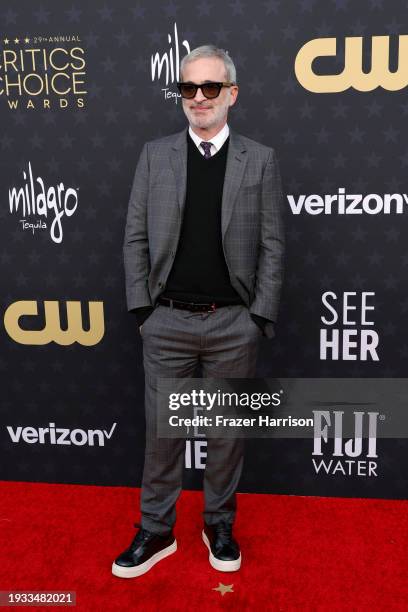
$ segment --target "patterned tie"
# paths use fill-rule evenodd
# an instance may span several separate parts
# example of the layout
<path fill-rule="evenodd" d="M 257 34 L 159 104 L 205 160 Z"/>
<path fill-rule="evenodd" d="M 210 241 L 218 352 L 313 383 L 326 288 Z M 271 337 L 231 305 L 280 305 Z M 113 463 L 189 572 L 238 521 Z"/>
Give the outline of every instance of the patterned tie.
<path fill-rule="evenodd" d="M 211 156 L 211 142 L 202 141 L 200 144 L 204 150 L 204 157 L 205 159 L 209 159 Z"/>

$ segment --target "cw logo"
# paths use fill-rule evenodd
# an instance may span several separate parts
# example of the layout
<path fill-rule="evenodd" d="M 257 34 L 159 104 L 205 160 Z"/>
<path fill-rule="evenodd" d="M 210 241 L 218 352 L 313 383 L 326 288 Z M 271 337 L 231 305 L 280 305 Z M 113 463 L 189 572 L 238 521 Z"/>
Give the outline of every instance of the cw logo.
<path fill-rule="evenodd" d="M 19 320 L 23 316 L 38 316 L 38 308 L 37 301 L 23 300 L 11 304 L 7 309 L 4 316 L 4 325 L 7 333 L 15 342 L 25 345 L 43 345 L 53 342 L 60 345 L 67 346 L 76 342 L 85 346 L 92 346 L 98 343 L 103 338 L 105 330 L 104 323 L 103 302 L 89 302 L 89 315 L 90 327 L 88 331 L 83 330 L 81 307 L 81 301 L 66 301 L 67 319 L 67 329 L 62 331 L 60 323 L 59 301 L 44 301 L 44 315 L 45 323 L 42 330 L 29 330 L 21 328 Z"/>
<path fill-rule="evenodd" d="M 295 74 L 300 84 L 306 89 L 315 93 L 331 93 L 342 92 L 350 88 L 365 92 L 371 91 L 378 87 L 391 91 L 396 91 L 402 89 L 408 85 L 408 35 L 401 35 L 399 38 L 398 67 L 396 71 L 390 73 L 389 66 L 389 54 L 390 36 L 372 36 L 371 69 L 367 74 L 362 69 L 363 45 L 363 37 L 345 37 L 345 46 L 344 69 L 339 74 L 319 75 L 314 72 L 312 67 L 314 60 L 320 57 L 336 56 L 337 38 L 325 38 L 310 40 L 299 50 L 295 62 Z"/>

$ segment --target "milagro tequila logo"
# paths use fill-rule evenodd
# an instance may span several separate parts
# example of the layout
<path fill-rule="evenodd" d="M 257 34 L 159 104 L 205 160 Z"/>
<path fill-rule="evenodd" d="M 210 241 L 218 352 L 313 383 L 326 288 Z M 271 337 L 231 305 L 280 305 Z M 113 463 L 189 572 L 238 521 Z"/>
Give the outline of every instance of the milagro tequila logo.
<path fill-rule="evenodd" d="M 77 189 L 70 187 L 66 188 L 62 181 L 56 186 L 46 187 L 42 178 L 39 176 L 34 179 L 30 160 L 28 166 L 28 171 L 23 171 L 24 185 L 20 187 L 12 187 L 9 191 L 9 213 L 22 217 L 19 221 L 23 230 L 31 230 L 33 235 L 37 229 L 48 229 L 49 217 L 53 217 L 49 227 L 51 239 L 56 243 L 61 243 L 63 238 L 62 219 L 64 215 L 68 217 L 72 216 L 78 207 L 78 196 Z"/>
<path fill-rule="evenodd" d="M 190 46 L 187 40 L 183 40 L 180 45 L 176 23 L 174 23 L 174 29 L 173 40 L 171 34 L 168 34 L 168 42 L 170 46 L 169 50 L 160 55 L 159 51 L 151 56 L 151 76 L 152 82 L 159 80 L 165 77 L 165 86 L 160 90 L 164 93 L 164 100 L 173 99 L 176 104 L 180 95 L 177 91 L 170 90 L 169 84 L 179 81 L 180 47 L 185 47 L 187 54 L 190 53 Z"/>

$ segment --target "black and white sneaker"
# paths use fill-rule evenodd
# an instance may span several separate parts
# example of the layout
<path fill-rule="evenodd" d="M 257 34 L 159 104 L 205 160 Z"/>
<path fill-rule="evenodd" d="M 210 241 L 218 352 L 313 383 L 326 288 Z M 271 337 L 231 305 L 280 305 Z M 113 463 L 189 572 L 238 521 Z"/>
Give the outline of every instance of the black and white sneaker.
<path fill-rule="evenodd" d="M 155 534 L 143 528 L 137 522 L 133 525 L 140 529 L 127 549 L 116 558 L 112 565 L 112 571 L 113 575 L 123 578 L 131 578 L 141 576 L 152 568 L 158 562 L 177 551 L 177 543 L 172 531 L 165 535 Z"/>
<path fill-rule="evenodd" d="M 202 538 L 209 551 L 209 562 L 214 569 L 225 572 L 231 572 L 239 570 L 241 565 L 241 556 L 239 546 L 232 534 L 232 525 L 224 520 L 214 525 L 208 525 L 204 522 L 204 528 L 202 532 Z"/>

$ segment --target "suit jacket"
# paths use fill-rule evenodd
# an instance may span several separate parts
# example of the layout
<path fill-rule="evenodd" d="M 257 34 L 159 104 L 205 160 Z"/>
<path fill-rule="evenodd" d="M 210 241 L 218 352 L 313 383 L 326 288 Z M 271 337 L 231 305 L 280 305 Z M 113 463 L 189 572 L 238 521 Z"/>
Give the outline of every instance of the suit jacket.
<path fill-rule="evenodd" d="M 232 285 L 241 297 L 251 313 L 267 319 L 264 332 L 267 337 L 275 336 L 273 323 L 277 318 L 283 276 L 284 254 L 283 199 L 278 162 L 274 150 L 241 135 L 230 128 L 228 151 L 222 198 L 221 227 L 223 249 Z M 130 196 L 123 246 L 128 310 L 153 305 L 164 288 L 174 260 L 181 228 L 185 202 L 187 171 L 187 127 L 180 132 L 148 142 L 143 147 L 136 169 Z"/>

